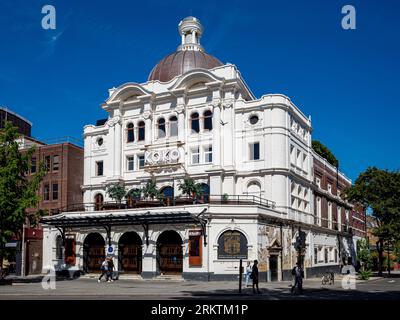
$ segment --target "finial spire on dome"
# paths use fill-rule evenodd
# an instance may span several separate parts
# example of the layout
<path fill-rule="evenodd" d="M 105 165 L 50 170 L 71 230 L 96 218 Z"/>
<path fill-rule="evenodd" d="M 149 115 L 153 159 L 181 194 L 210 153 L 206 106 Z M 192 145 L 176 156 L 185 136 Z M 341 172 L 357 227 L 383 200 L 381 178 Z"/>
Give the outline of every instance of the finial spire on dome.
<path fill-rule="evenodd" d="M 185 18 L 180 22 L 178 26 L 179 32 L 181 36 L 181 44 L 178 48 L 178 51 L 183 51 L 187 50 L 196 51 L 205 51 L 200 44 L 200 39 L 204 30 L 202 25 L 198 19 L 192 16 L 190 16 Z"/>

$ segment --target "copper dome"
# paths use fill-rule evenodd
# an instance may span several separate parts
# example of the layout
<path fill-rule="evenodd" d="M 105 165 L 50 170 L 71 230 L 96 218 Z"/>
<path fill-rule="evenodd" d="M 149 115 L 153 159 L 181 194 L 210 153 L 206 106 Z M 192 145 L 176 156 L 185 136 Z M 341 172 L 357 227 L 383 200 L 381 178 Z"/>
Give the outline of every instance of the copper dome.
<path fill-rule="evenodd" d="M 148 80 L 158 80 L 162 82 L 166 82 L 172 79 L 176 76 L 180 75 L 190 70 L 198 68 L 207 69 L 211 69 L 224 64 L 216 58 L 202 51 L 198 50 L 181 50 L 183 51 L 178 51 L 171 54 L 162 59 L 153 69 L 150 74 Z"/>

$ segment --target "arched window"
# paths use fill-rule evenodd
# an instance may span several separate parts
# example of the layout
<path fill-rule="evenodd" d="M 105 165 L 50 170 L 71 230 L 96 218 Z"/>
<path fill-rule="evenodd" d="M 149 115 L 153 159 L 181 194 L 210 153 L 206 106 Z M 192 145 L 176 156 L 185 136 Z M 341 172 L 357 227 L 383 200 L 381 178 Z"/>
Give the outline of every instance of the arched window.
<path fill-rule="evenodd" d="M 191 133 L 199 133 L 200 129 L 199 118 L 199 114 L 196 112 L 191 115 Z"/>
<path fill-rule="evenodd" d="M 261 187 L 258 181 L 253 181 L 249 183 L 247 187 L 247 191 L 248 195 L 250 195 L 260 197 L 261 195 Z"/>
<path fill-rule="evenodd" d="M 177 136 L 178 136 L 178 121 L 176 116 L 171 116 L 169 120 L 169 127 L 170 131 L 169 133 L 170 137 Z"/>
<path fill-rule="evenodd" d="M 157 123 L 158 129 L 158 138 L 164 138 L 166 135 L 166 131 L 165 120 L 164 118 L 160 118 Z"/>
<path fill-rule="evenodd" d="M 138 124 L 138 141 L 144 141 L 145 139 L 145 125 L 144 121 L 140 121 Z"/>
<path fill-rule="evenodd" d="M 129 142 L 133 142 L 134 140 L 134 127 L 133 123 L 129 123 L 127 126 L 127 140 L 128 144 Z"/>
<path fill-rule="evenodd" d="M 248 255 L 247 240 L 243 233 L 237 231 L 233 231 L 229 230 L 224 232 L 218 239 L 218 259 L 247 259 Z"/>
<path fill-rule="evenodd" d="M 204 130 L 209 131 L 211 131 L 213 129 L 212 122 L 212 112 L 210 110 L 206 110 L 203 115 L 204 119 Z"/>
<path fill-rule="evenodd" d="M 103 203 L 104 199 L 102 193 L 101 195 L 100 193 L 95 196 L 95 211 L 98 211 L 103 209 Z"/>

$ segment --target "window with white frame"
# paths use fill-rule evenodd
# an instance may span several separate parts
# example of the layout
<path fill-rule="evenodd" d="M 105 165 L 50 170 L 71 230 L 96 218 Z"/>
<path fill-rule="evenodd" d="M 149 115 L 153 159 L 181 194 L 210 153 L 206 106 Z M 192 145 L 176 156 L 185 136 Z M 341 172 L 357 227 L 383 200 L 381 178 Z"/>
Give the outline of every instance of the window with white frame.
<path fill-rule="evenodd" d="M 191 163 L 194 164 L 199 164 L 200 162 L 200 151 L 199 147 L 193 147 L 195 148 L 191 148 Z"/>
<path fill-rule="evenodd" d="M 341 231 L 342 227 L 341 229 L 342 225 L 341 227 L 342 221 L 342 209 L 339 205 L 337 208 L 337 219 L 338 231 Z"/>
<path fill-rule="evenodd" d="M 212 146 L 206 146 L 204 149 L 204 162 L 207 163 L 212 163 Z"/>
<path fill-rule="evenodd" d="M 332 185 L 330 184 L 328 184 L 328 192 L 331 193 L 332 193 Z"/>
<path fill-rule="evenodd" d="M 318 187 L 321 188 L 321 179 L 317 177 L 316 176 L 315 180 Z"/>
<path fill-rule="evenodd" d="M 249 143 L 249 150 L 250 160 L 259 160 L 260 158 L 260 144 L 259 142 Z"/>
<path fill-rule="evenodd" d="M 303 165 L 302 167 L 304 171 L 307 171 L 307 163 L 308 165 L 307 160 L 307 155 L 305 154 L 303 154 Z"/>
<path fill-rule="evenodd" d="M 319 197 L 317 197 L 316 202 L 316 213 L 317 221 L 317 225 L 320 226 L 322 225 L 321 216 L 322 218 L 321 213 L 321 198 Z"/>
<path fill-rule="evenodd" d="M 295 148 L 292 144 L 290 147 L 290 159 L 292 164 L 295 164 L 296 163 L 295 156 Z"/>
<path fill-rule="evenodd" d="M 133 171 L 134 169 L 134 156 L 128 156 L 127 159 L 127 171 Z"/>
<path fill-rule="evenodd" d="M 330 202 L 328 202 L 328 228 L 332 229 L 332 203 Z"/>
<path fill-rule="evenodd" d="M 138 155 L 138 167 L 139 169 L 143 169 L 145 166 L 145 156 L 143 155 Z"/>
<path fill-rule="evenodd" d="M 301 165 L 301 151 L 299 150 L 297 150 L 297 154 L 296 163 L 297 167 L 299 167 L 300 169 Z"/>

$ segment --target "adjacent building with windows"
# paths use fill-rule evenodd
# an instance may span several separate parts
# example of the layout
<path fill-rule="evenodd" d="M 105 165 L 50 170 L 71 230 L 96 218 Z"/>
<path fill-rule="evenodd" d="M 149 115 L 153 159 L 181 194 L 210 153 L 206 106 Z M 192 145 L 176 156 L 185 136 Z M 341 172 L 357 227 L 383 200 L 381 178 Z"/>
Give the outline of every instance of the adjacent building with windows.
<path fill-rule="evenodd" d="M 1 107 L 0 105 L 0 129 L 5 127 L 4 126 L 6 121 L 11 122 L 14 126 L 18 128 L 18 132 L 23 135 L 30 137 L 31 136 L 31 132 L 32 124 L 30 121 L 6 107 Z"/>
<path fill-rule="evenodd" d="M 145 83 L 127 83 L 109 90 L 109 97 L 101 106 L 108 114 L 107 121 L 84 127 L 84 156 L 83 201 L 81 207 L 62 209 L 59 214 L 44 219 L 43 271 L 53 268 L 60 272 L 83 273 L 98 272 L 103 258 L 108 255 L 114 259 L 114 264 L 120 274 L 132 274 L 141 278 L 151 278 L 169 274 L 176 274 L 186 279 L 221 280 L 238 278 L 239 259 L 259 261 L 260 279 L 266 281 L 289 279 L 291 270 L 298 260 L 304 265 L 307 277 L 327 271 L 338 271 L 344 254 L 354 259 L 354 243 L 364 232 L 351 232 L 349 226 L 356 216 L 352 206 L 337 198 L 335 181 L 330 180 L 332 197 L 324 192 L 326 171 L 317 170 L 317 161 L 325 162 L 316 156 L 311 147 L 312 123 L 288 97 L 278 94 L 271 94 L 256 98 L 248 87 L 236 66 L 231 64 L 224 64 L 206 52 L 200 44 L 203 28 L 198 19 L 189 16 L 179 23 L 181 43 L 176 52 L 167 56 L 154 67 Z M 105 192 L 108 184 L 121 183 L 132 195 L 118 204 Z M 201 185 L 202 194 L 195 196 L 183 195 L 179 187 L 187 177 Z M 145 196 L 137 192 L 152 180 L 163 195 L 158 199 Z M 325 213 L 325 202 L 332 199 L 332 207 Z M 338 204 L 342 213 L 340 222 L 336 213 Z M 351 182 L 340 173 L 343 185 Z M 316 173 L 323 182 L 319 188 L 316 180 Z M 316 197 L 320 197 L 320 208 L 316 206 Z M 350 217 L 346 221 L 346 209 Z"/>
<path fill-rule="evenodd" d="M 54 215 L 82 203 L 83 199 L 81 187 L 83 183 L 83 148 L 75 144 L 68 142 L 62 142 L 51 144 L 46 144 L 32 138 L 24 136 L 20 138 L 20 148 L 23 151 L 35 144 L 36 149 L 31 159 L 31 168 L 27 178 L 38 170 L 40 163 L 45 165 L 47 172 L 41 183 L 38 193 L 39 197 L 39 201 L 36 208 L 27 209 L 27 214 L 34 213 L 41 209 L 45 215 Z M 24 249 L 22 250 L 25 259 L 20 259 L 21 263 L 17 264 L 17 272 L 25 275 L 41 273 L 42 269 L 43 237 L 43 231 L 41 227 L 31 226 L 28 218 L 24 232 Z"/>

